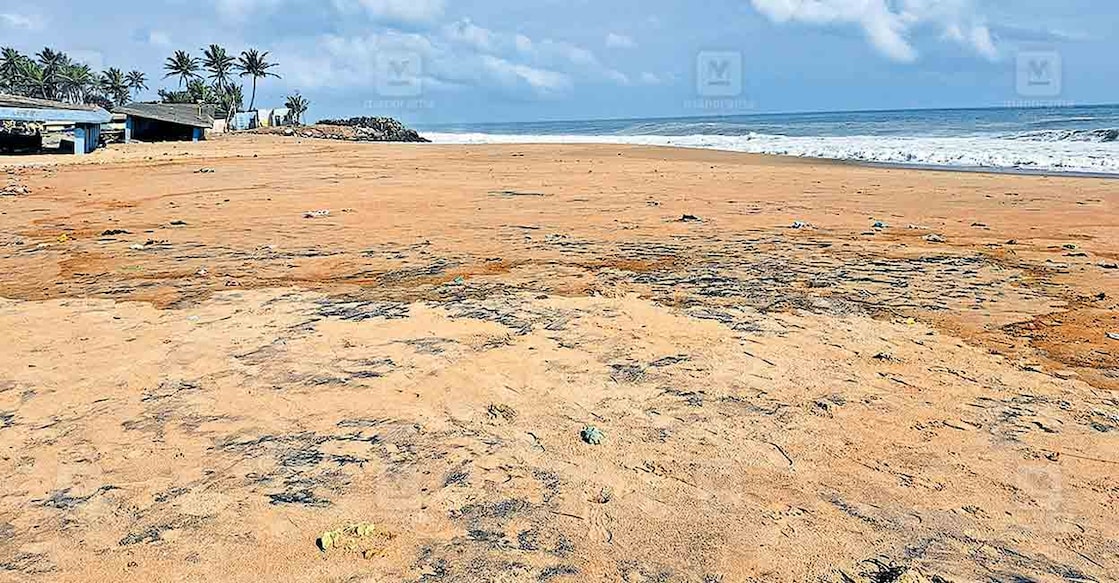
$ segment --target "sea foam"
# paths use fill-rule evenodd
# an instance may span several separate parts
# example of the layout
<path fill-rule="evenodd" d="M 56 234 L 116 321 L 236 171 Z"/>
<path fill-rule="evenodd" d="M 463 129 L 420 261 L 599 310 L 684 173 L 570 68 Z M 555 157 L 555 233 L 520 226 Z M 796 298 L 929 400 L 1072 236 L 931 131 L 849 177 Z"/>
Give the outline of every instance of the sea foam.
<path fill-rule="evenodd" d="M 1119 174 L 1119 142 L 1106 131 L 1084 132 L 1054 132 L 1025 133 L 1003 137 L 980 136 L 964 137 L 836 136 L 785 136 L 754 133 L 743 135 L 531 135 L 476 133 L 423 133 L 434 142 L 450 144 L 581 144 L 598 143 L 681 147 L 871 163 L 999 170 Z"/>

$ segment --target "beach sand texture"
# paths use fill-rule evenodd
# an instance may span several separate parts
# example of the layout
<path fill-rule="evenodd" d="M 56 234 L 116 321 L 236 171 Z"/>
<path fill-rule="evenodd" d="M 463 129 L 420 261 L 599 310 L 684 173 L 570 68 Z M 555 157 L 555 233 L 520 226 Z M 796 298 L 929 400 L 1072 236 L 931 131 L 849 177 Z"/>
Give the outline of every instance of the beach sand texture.
<path fill-rule="evenodd" d="M 1119 209 L 1119 182 L 1104 180 L 885 169 L 714 152 L 611 146 L 459 146 L 359 144 L 241 135 L 198 144 L 117 146 L 82 159 L 19 157 L 0 176 L 29 190 L 0 204 L 0 581 L 741 582 L 750 581 L 1115 581 L 1119 574 L 1119 339 Z M 604 433 L 598 446 L 580 439 L 587 425 Z M 318 537 L 337 528 L 343 542 L 324 545 Z"/>

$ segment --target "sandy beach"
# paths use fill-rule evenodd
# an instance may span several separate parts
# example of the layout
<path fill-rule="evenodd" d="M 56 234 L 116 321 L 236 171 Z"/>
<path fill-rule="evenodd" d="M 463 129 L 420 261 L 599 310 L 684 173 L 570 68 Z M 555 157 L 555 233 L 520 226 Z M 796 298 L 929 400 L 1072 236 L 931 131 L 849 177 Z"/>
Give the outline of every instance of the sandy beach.
<path fill-rule="evenodd" d="M 761 582 L 1113 581 L 1119 579 L 1119 186 L 1117 180 L 891 169 L 731 153 L 631 146 L 360 144 L 240 134 L 202 143 L 117 145 L 84 157 L 11 157 L 0 166 L 0 184 L 22 187 L 0 201 L 0 573 L 2 581 Z M 581 439 L 588 425 L 604 435 L 596 446 Z"/>

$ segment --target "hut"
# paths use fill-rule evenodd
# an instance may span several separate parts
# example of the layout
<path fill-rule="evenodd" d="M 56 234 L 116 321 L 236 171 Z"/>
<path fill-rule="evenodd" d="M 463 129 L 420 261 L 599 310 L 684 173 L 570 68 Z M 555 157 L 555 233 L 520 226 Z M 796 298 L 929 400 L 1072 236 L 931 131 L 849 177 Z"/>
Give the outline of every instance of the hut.
<path fill-rule="evenodd" d="M 116 108 L 113 113 L 125 114 L 125 141 L 197 141 L 205 139 L 207 130 L 213 130 L 215 122 L 212 109 L 206 106 L 191 104 L 134 103 Z"/>
<path fill-rule="evenodd" d="M 247 112 L 240 112 L 233 115 L 231 121 L 229 128 L 230 130 L 239 131 L 254 129 L 259 126 L 259 120 L 257 112 L 253 111 Z"/>
<path fill-rule="evenodd" d="M 109 122 L 111 118 L 110 113 L 98 106 L 68 103 L 4 94 L 0 95 L 0 149 L 16 148 L 37 150 L 41 148 L 43 130 L 49 126 L 61 126 L 62 131 L 72 136 L 74 153 L 81 155 L 95 150 L 99 146 L 101 124 Z"/>

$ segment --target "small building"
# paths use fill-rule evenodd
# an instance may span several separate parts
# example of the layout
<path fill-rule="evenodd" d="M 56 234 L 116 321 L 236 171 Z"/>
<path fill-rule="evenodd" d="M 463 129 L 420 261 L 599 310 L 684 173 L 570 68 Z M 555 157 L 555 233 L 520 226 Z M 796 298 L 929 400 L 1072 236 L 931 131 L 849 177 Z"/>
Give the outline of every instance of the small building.
<path fill-rule="evenodd" d="M 227 129 L 234 131 L 240 131 L 260 128 L 288 126 L 294 124 L 289 108 L 276 108 L 274 109 L 259 109 L 254 111 L 240 112 L 234 115 Z"/>
<path fill-rule="evenodd" d="M 292 125 L 291 114 L 289 108 L 276 108 L 269 111 L 268 120 L 268 125 L 271 127 L 280 127 Z M 260 112 L 262 120 L 264 116 L 264 111 Z"/>
<path fill-rule="evenodd" d="M 239 131 L 255 129 L 259 126 L 257 112 L 240 112 L 233 115 L 229 128 L 229 129 L 235 131 Z"/>
<path fill-rule="evenodd" d="M 24 125 L 36 124 L 40 126 L 54 125 L 64 127 L 63 131 L 72 136 L 74 153 L 79 155 L 91 152 L 99 146 L 101 124 L 110 122 L 111 117 L 108 111 L 94 105 L 75 104 L 4 94 L 0 94 L 0 121 Z M 21 135 L 18 140 L 22 146 L 35 146 L 28 141 L 35 141 L 40 148 L 42 144 L 42 133 L 38 131 L 36 136 Z M 8 134 L 0 131 L 0 142 Z"/>
<path fill-rule="evenodd" d="M 113 113 L 125 114 L 125 143 L 133 140 L 146 141 L 197 141 L 205 139 L 207 131 L 212 131 L 214 127 L 213 107 L 190 104 L 134 103 L 116 108 Z"/>

